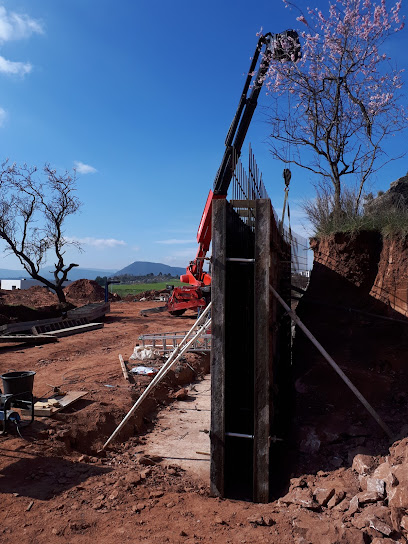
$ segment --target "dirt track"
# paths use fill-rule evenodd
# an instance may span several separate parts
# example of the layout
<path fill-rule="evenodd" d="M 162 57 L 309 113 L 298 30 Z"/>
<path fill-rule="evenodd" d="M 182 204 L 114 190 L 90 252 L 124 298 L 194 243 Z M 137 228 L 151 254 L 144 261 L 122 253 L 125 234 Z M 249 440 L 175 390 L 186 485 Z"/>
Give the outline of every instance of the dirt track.
<path fill-rule="evenodd" d="M 288 495 L 266 505 L 210 498 L 208 482 L 191 476 L 167 459 L 160 461 L 147 456 L 147 433 L 154 423 L 157 410 L 172 410 L 172 397 L 182 385 L 204 376 L 209 369 L 208 358 L 189 355 L 188 363 L 195 369 L 195 376 L 187 365 L 181 365 L 143 406 L 142 410 L 104 457 L 96 453 L 151 378 L 141 377 L 130 387 L 124 380 L 118 360 L 119 352 L 128 359 L 140 334 L 176 330 L 187 330 L 193 322 L 193 316 L 173 317 L 163 313 L 144 318 L 139 315 L 140 310 L 161 303 L 143 302 L 114 302 L 104 329 L 62 339 L 56 344 L 39 347 L 0 346 L 0 372 L 11 368 L 36 370 L 35 393 L 40 398 L 55 384 L 65 389 L 82 389 L 89 392 L 84 398 L 52 418 L 39 418 L 24 431 L 24 440 L 14 435 L 0 438 L 0 539 L 7 544 L 61 542 L 86 544 L 119 542 L 176 543 L 231 543 L 365 544 L 388 534 L 396 541 L 405 543 L 407 531 L 401 529 L 401 523 L 408 527 L 408 473 L 407 438 L 392 449 L 386 478 L 391 479 L 385 493 L 367 498 L 364 491 L 371 483 L 370 476 L 378 465 L 387 468 L 387 457 L 363 455 L 370 468 L 366 469 L 346 461 L 336 468 L 338 458 L 330 455 L 325 472 L 316 468 L 291 480 Z M 322 459 L 323 451 L 318 455 L 305 448 L 302 459 Z M 337 434 L 332 446 L 337 455 L 342 449 Z M 368 440 L 360 435 L 350 442 L 364 444 Z M 391 470 L 399 476 L 392 480 Z M 344 414 L 346 423 L 351 415 Z"/>
<path fill-rule="evenodd" d="M 126 384 L 118 360 L 119 352 L 127 359 L 132 352 L 140 334 L 176 330 L 188 330 L 194 319 L 193 315 L 175 318 L 164 313 L 143 318 L 139 316 L 140 309 L 161 303 L 139 302 L 114 302 L 104 329 L 62 339 L 56 344 L 35 347 L 9 346 L 0 347 L 0 371 L 31 369 L 36 371 L 34 393 L 41 398 L 53 384 L 65 389 L 86 390 L 88 394 L 69 408 L 51 418 L 37 418 L 34 425 L 24 431 L 25 441 L 14 435 L 0 437 L 0 539 L 7 544 L 63 542 L 93 543 L 130 542 L 174 543 L 211 542 L 270 542 L 272 538 L 280 542 L 293 542 L 290 518 L 278 527 L 260 526 L 247 520 L 264 512 L 270 513 L 271 507 L 221 500 L 209 497 L 208 482 L 193 478 L 167 460 L 150 466 L 152 461 L 143 457 L 146 435 L 158 407 L 166 407 L 181 384 L 193 381 L 195 377 L 187 365 L 181 365 L 143 408 L 143 413 L 137 417 L 105 457 L 95 454 L 151 378 L 141 376 L 133 387 Z M 209 370 L 208 359 L 189 354 L 188 362 L 202 377 Z"/>

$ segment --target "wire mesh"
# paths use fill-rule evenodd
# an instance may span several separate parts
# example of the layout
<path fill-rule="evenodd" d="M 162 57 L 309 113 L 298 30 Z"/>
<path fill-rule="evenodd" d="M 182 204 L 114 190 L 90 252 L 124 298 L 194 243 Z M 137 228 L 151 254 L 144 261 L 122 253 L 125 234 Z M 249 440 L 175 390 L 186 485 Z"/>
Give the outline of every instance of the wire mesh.
<path fill-rule="evenodd" d="M 260 199 L 269 199 L 268 194 L 263 181 L 262 174 L 259 169 L 253 152 L 250 145 L 249 148 L 248 174 L 234 149 L 232 153 L 232 166 L 233 170 L 231 187 L 230 192 L 230 199 L 234 208 L 240 216 L 242 221 L 254 231 L 255 229 L 255 209 L 251 202 Z M 285 225 L 282 226 L 282 234 L 286 242 L 291 245 L 291 262 L 292 274 L 307 276 L 309 275 L 309 261 L 308 256 L 310 251 L 308 239 L 296 233 Z M 282 224 L 276 211 L 272 205 L 275 220 L 277 225 Z"/>

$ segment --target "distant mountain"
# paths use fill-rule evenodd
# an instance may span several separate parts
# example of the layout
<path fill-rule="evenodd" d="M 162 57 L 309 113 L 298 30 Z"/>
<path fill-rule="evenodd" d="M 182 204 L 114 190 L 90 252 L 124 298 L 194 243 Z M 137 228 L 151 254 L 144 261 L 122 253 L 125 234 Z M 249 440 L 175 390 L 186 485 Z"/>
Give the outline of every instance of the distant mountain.
<path fill-rule="evenodd" d="M 98 276 L 104 277 L 105 276 L 111 276 L 115 274 L 115 270 L 99 269 L 90 269 L 78 267 L 71 270 L 68 275 L 68 279 L 71 281 L 75 281 L 79 279 L 89 279 L 94 280 Z M 16 270 L 0 269 L 0 279 L 12 279 L 29 278 L 28 273 L 23 270 Z M 40 271 L 41 275 L 48 279 L 53 279 L 53 275 L 50 271 L 51 267 L 48 269 L 44 269 Z"/>
<path fill-rule="evenodd" d="M 68 279 L 71 281 L 75 281 L 79 279 L 87 279 L 94 280 L 98 276 L 104 277 L 105 276 L 109 277 L 115 274 L 115 270 L 111 269 L 90 269 L 78 267 L 71 270 L 68 275 Z"/>
<path fill-rule="evenodd" d="M 185 268 L 177 267 L 172 267 L 164 264 L 148 262 L 137 261 L 116 272 L 114 275 L 117 276 L 124 274 L 127 274 L 137 276 L 144 276 L 151 273 L 157 276 L 160 272 L 163 274 L 170 274 L 174 276 L 178 276 L 185 273 Z"/>
<path fill-rule="evenodd" d="M 18 270 L 0 269 L 0 279 L 17 279 L 28 278 L 30 277 L 27 272 L 26 272 L 22 270 Z"/>
<path fill-rule="evenodd" d="M 128 274 L 138 276 L 144 276 L 151 273 L 157 276 L 160 272 L 163 274 L 170 274 L 174 276 L 178 276 L 185 273 L 185 268 L 177 267 L 173 267 L 159 263 L 137 261 L 118 271 L 111 269 L 93 269 L 77 267 L 72 269 L 67 276 L 70 281 L 75 281 L 79 279 L 89 279 L 93 280 L 98 276 L 104 277 L 105 276 L 110 277 L 124 274 Z M 30 278 L 29 274 L 23 270 L 18 270 L 0 269 L 0 279 L 11 279 Z M 41 275 L 48 279 L 52 279 L 51 266 L 40 271 Z"/>

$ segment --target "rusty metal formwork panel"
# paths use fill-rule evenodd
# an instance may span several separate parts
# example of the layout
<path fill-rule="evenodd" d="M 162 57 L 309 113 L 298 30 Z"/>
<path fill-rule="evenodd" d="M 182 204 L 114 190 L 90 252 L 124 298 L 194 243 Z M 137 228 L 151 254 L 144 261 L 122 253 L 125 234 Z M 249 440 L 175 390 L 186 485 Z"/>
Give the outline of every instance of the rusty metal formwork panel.
<path fill-rule="evenodd" d="M 212 231 L 213 235 L 212 296 L 212 410 L 211 433 L 211 490 L 214 495 L 266 503 L 279 485 L 280 451 L 283 447 L 288 411 L 284 401 L 289 398 L 290 378 L 290 319 L 282 314 L 269 292 L 270 283 L 288 300 L 290 293 L 290 246 L 279 232 L 270 200 L 252 194 L 253 198 L 236 198 L 231 201 L 219 200 L 214 202 Z"/>

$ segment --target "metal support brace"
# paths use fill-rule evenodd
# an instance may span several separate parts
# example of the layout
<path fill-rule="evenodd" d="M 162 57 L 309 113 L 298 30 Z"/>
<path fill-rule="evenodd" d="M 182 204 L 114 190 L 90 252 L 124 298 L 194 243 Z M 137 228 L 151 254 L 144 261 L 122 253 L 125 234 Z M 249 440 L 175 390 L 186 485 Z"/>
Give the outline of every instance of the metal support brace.
<path fill-rule="evenodd" d="M 270 285 L 270 290 L 275 297 L 280 303 L 293 320 L 311 341 L 335 371 L 346 384 L 386 434 L 389 438 L 393 439 L 393 433 L 370 404 L 344 373 L 327 352 L 297 316 L 279 295 L 274 288 Z"/>

